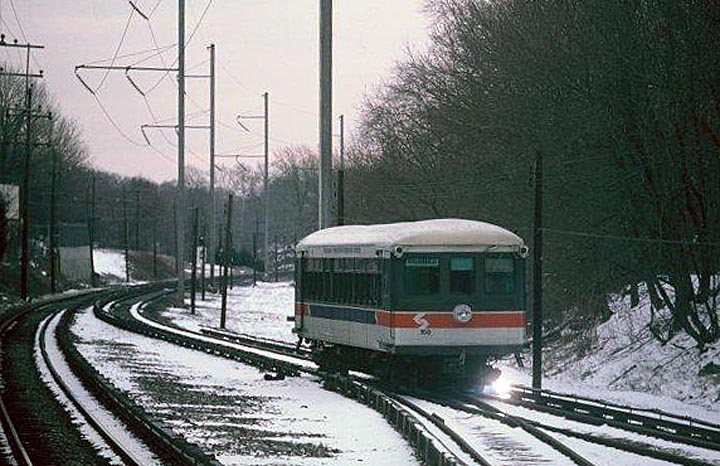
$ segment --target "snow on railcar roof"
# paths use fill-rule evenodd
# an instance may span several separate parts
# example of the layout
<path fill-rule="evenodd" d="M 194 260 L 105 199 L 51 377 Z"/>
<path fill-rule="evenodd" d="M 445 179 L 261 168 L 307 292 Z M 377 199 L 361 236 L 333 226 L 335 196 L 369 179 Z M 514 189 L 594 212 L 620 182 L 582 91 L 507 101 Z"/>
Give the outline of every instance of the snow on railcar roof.
<path fill-rule="evenodd" d="M 323 246 L 371 246 L 385 249 L 398 246 L 407 247 L 441 247 L 452 246 L 465 247 L 488 246 L 503 246 L 517 248 L 524 246 L 523 240 L 515 234 L 499 226 L 484 222 L 460 219 L 434 219 L 421 221 L 371 225 L 354 225 L 333 227 L 318 231 L 307 236 L 297 245 L 299 250 Z"/>

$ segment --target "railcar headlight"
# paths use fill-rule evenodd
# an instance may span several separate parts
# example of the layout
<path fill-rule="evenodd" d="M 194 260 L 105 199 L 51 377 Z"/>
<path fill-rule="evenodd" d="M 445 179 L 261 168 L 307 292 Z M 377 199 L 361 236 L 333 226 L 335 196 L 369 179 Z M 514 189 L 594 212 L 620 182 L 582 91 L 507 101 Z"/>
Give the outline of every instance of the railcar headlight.
<path fill-rule="evenodd" d="M 459 322 L 464 324 L 469 322 L 472 317 L 472 308 L 467 304 L 459 304 L 454 307 L 453 314 L 454 319 Z"/>

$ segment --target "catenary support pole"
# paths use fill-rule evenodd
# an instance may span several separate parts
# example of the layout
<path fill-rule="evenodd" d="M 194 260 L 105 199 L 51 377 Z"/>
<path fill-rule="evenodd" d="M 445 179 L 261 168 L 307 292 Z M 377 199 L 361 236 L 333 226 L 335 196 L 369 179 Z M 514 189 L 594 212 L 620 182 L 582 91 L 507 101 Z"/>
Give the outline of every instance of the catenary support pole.
<path fill-rule="evenodd" d="M 136 189 L 135 196 L 135 250 L 138 251 L 140 250 L 140 191 Z"/>
<path fill-rule="evenodd" d="M 206 298 L 206 271 L 205 273 L 207 258 L 207 249 L 206 245 L 207 237 L 207 232 L 206 227 L 207 226 L 203 225 L 203 229 L 201 237 L 201 242 L 200 246 L 202 262 L 201 263 L 201 298 L 204 302 Z"/>
<path fill-rule="evenodd" d="M 264 107 L 264 179 L 263 181 L 264 187 L 264 247 L 263 251 L 265 270 L 265 274 L 269 273 L 270 252 L 269 249 L 269 218 L 270 204 L 269 181 L 269 96 L 268 92 L 263 93 Z"/>
<path fill-rule="evenodd" d="M 274 258 L 273 262 L 274 276 L 274 282 L 278 282 L 278 268 L 277 239 L 277 235 L 274 236 L 273 247 L 273 254 Z"/>
<path fill-rule="evenodd" d="M 320 110 L 319 134 L 320 144 L 319 197 L 319 229 L 323 229 L 331 226 L 332 204 L 332 0 L 320 0 Z"/>
<path fill-rule="evenodd" d="M 93 174 L 91 181 L 90 194 L 90 208 L 87 221 L 88 225 L 89 247 L 90 275 L 90 280 L 91 286 L 96 287 L 97 285 L 94 262 L 94 243 L 95 211 L 96 179 Z"/>
<path fill-rule="evenodd" d="M 152 233 L 153 251 L 153 276 L 154 280 L 157 280 L 158 276 L 157 259 L 157 232 L 156 227 L 157 226 L 153 225 Z"/>
<path fill-rule="evenodd" d="M 337 225 L 344 225 L 345 223 L 344 175 L 345 168 L 344 153 L 344 115 L 339 115 L 340 129 L 340 160 L 338 172 L 337 187 L 337 213 L 338 211 Z"/>
<path fill-rule="evenodd" d="M 220 328 L 225 329 L 226 324 L 227 306 L 228 273 L 232 263 L 232 255 L 230 241 L 233 195 L 230 193 L 228 200 L 226 211 L 227 219 L 226 217 L 225 246 L 223 253 L 223 274 L 222 287 L 221 310 Z"/>
<path fill-rule="evenodd" d="M 536 155 L 534 189 L 534 235 L 533 246 L 534 250 L 533 261 L 533 340 L 532 348 L 533 350 L 533 373 L 532 382 L 533 388 L 542 389 L 542 259 L 542 248 L 543 244 L 542 231 L 542 186 L 543 182 L 542 163 L 542 155 L 541 151 L 537 151 Z"/>
<path fill-rule="evenodd" d="M 178 136 L 178 173 L 177 188 L 178 196 L 176 213 L 177 217 L 176 237 L 177 241 L 176 261 L 178 265 L 177 284 L 177 293 L 176 300 L 178 305 L 184 306 L 185 280 L 184 274 L 185 238 L 185 220 L 186 216 L 185 187 L 185 65 L 185 0 L 179 0 L 178 7 L 178 120 L 177 132 Z"/>
<path fill-rule="evenodd" d="M 193 210 L 193 232 L 192 255 L 191 285 L 191 313 L 195 315 L 196 309 L 197 274 L 197 261 L 198 239 L 198 226 L 199 208 L 195 207 Z"/>
<path fill-rule="evenodd" d="M 129 238 L 129 229 L 127 211 L 126 189 L 123 184 L 122 191 L 122 198 L 123 220 L 123 232 L 124 252 L 125 266 L 126 282 L 129 282 L 130 273 L 129 272 L 129 244 L 128 246 Z"/>
<path fill-rule="evenodd" d="M 207 242 L 208 248 L 206 255 L 209 255 L 210 269 L 210 281 L 212 285 L 214 277 L 215 247 L 215 239 L 217 235 L 216 228 L 216 204 L 215 181 L 215 122 L 216 112 L 215 89 L 215 45 L 211 43 L 210 48 L 210 145 L 210 171 L 209 204 L 210 210 L 210 236 Z M 203 293 L 206 292 L 203 285 Z"/>

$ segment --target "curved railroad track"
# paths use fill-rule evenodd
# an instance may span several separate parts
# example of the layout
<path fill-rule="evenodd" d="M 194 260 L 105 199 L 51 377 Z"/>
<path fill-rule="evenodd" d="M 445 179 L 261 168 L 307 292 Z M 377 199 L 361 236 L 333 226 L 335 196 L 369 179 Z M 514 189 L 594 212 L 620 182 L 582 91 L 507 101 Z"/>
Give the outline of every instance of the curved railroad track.
<path fill-rule="evenodd" d="M 5 312 L 0 320 L 0 345 L 2 349 L 2 373 L 3 389 L 0 399 L 0 417 L 12 457 L 4 458 L 8 463 L 23 466 L 54 464 L 102 465 L 109 463 L 135 465 L 160 464 L 218 466 L 217 462 L 177 435 L 168 427 L 149 417 L 86 362 L 74 346 L 68 328 L 74 310 L 92 306 L 96 303 L 133 301 L 164 286 L 152 284 L 137 287 L 123 287 L 83 292 L 73 295 L 51 298 Z"/>

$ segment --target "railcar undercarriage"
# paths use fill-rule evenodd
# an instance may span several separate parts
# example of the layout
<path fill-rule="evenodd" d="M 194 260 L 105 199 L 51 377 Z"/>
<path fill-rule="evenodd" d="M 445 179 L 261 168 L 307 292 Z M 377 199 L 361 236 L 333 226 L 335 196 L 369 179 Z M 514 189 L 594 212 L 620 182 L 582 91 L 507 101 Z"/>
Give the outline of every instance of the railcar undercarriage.
<path fill-rule="evenodd" d="M 335 345 L 320 341 L 310 341 L 314 361 L 319 365 L 321 371 L 332 372 L 345 372 L 353 370 L 370 374 L 395 385 L 416 386 L 448 385 L 469 386 L 478 386 L 490 384 L 500 376 L 500 371 L 489 366 L 487 355 L 466 355 L 464 351 L 454 355 L 434 356 L 419 356 L 401 355 L 341 345 Z"/>

